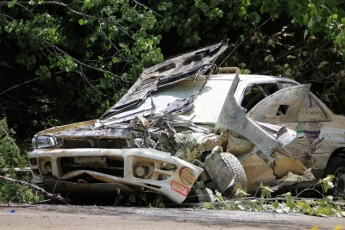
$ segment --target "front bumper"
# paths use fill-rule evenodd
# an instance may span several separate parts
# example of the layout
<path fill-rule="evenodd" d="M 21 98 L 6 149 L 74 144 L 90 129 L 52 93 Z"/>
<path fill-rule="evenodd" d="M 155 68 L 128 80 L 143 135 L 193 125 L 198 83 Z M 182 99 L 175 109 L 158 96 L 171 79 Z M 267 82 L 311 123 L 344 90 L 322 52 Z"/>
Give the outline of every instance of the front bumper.
<path fill-rule="evenodd" d="M 203 170 L 203 169 L 173 156 L 168 153 L 152 149 L 141 148 L 121 149 L 100 149 L 96 148 L 88 149 L 47 149 L 36 149 L 28 154 L 28 156 L 33 177 L 33 182 L 39 184 L 44 183 L 51 188 L 54 183 L 58 186 L 54 186 L 55 192 L 73 192 L 78 190 L 87 193 L 94 191 L 96 193 L 103 190 L 111 193 L 113 187 L 114 193 L 119 189 L 125 192 L 138 191 L 147 191 L 163 195 L 177 203 L 182 203 L 185 199 L 194 183 Z M 81 178 L 86 176 L 98 182 L 89 184 L 89 183 Z M 111 183 L 111 185 L 101 185 L 105 183 Z M 91 189 L 96 186 L 98 189 Z"/>

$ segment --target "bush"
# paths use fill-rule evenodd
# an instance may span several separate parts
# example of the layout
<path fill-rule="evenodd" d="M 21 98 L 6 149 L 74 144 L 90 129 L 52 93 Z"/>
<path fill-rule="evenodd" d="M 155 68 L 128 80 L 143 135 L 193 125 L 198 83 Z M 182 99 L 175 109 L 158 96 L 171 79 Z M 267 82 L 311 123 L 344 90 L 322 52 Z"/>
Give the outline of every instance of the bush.
<path fill-rule="evenodd" d="M 13 168 L 18 167 L 23 167 L 27 166 L 26 155 L 25 150 L 21 155 L 21 151 L 14 140 L 11 135 L 15 134 L 15 131 L 13 129 L 9 129 L 5 117 L 0 122 L 0 169 L 6 168 L 10 169 L 9 173 L 5 175 L 5 176 L 20 180 L 30 181 L 31 180 L 30 176 L 19 176 L 14 173 Z M 30 202 L 34 201 L 35 195 L 31 190 L 24 186 L 3 180 L 0 180 L 0 202 L 9 202 L 13 199 L 17 202 Z"/>

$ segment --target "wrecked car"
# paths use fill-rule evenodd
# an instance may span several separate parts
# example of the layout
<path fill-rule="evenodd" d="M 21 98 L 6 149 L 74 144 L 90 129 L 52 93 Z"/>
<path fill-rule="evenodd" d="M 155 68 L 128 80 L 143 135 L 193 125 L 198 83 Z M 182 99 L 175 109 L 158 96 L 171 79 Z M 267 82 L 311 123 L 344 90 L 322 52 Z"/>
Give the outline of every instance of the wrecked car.
<path fill-rule="evenodd" d="M 160 194 L 177 203 L 181 203 L 191 194 L 196 194 L 202 202 L 206 191 L 217 190 L 232 198 L 238 189 L 245 189 L 250 193 L 254 193 L 262 182 L 278 191 L 289 186 L 307 186 L 328 174 L 335 174 L 333 195 L 344 197 L 345 187 L 344 133 L 345 119 L 332 113 L 310 90 L 310 84 L 303 85 L 289 78 L 241 74 L 237 68 L 232 67 L 216 68 L 214 61 L 227 47 L 227 40 L 216 44 L 166 60 L 143 71 L 139 78 L 123 97 L 99 119 L 50 128 L 37 133 L 32 141 L 33 149 L 28 155 L 33 178 L 33 182 L 53 192 L 66 193 L 102 193 L 113 194 L 119 191 L 127 193 L 146 192 Z M 194 185 L 201 181 L 205 187 Z"/>

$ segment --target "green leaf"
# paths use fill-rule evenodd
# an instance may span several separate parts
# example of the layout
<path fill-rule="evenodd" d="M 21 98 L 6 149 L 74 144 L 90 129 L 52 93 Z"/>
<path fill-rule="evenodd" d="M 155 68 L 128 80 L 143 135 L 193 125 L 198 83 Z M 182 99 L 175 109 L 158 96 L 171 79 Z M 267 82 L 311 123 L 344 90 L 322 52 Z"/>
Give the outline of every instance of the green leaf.
<path fill-rule="evenodd" d="M 273 202 L 272 205 L 275 209 L 278 209 L 280 206 L 280 204 L 277 200 Z"/>
<path fill-rule="evenodd" d="M 309 22 L 308 23 L 308 28 L 311 28 L 313 25 L 313 18 L 310 18 Z"/>
<path fill-rule="evenodd" d="M 5 25 L 7 26 L 4 27 L 6 32 L 11 33 L 11 32 L 13 28 L 13 27 Z"/>
<path fill-rule="evenodd" d="M 345 26 L 345 18 L 341 18 L 342 25 L 343 23 Z"/>
<path fill-rule="evenodd" d="M 79 21 L 78 21 L 80 25 L 84 25 L 84 19 L 79 19 Z"/>
<path fill-rule="evenodd" d="M 206 209 L 215 209 L 214 205 L 212 203 L 206 202 L 205 201 L 204 206 Z"/>
<path fill-rule="evenodd" d="M 121 61 L 117 58 L 113 57 L 112 60 L 113 63 L 117 63 Z"/>
<path fill-rule="evenodd" d="M 13 0 L 7 4 L 8 8 L 12 8 L 15 4 L 17 2 Z"/>
<path fill-rule="evenodd" d="M 300 200 L 299 200 L 297 201 L 296 202 L 298 207 L 302 208 L 305 204 L 305 202 Z"/>

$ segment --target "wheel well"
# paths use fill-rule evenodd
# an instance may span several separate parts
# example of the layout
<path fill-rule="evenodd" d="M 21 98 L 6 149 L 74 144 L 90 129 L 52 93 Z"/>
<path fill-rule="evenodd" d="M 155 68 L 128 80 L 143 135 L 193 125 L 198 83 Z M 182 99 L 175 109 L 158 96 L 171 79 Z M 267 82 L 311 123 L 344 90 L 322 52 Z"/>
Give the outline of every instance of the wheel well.
<path fill-rule="evenodd" d="M 328 160 L 327 163 L 327 165 L 325 169 L 327 169 L 329 165 L 330 159 L 332 159 L 334 157 L 340 157 L 345 158 L 345 147 L 341 147 L 341 148 L 336 149 L 331 155 Z"/>

